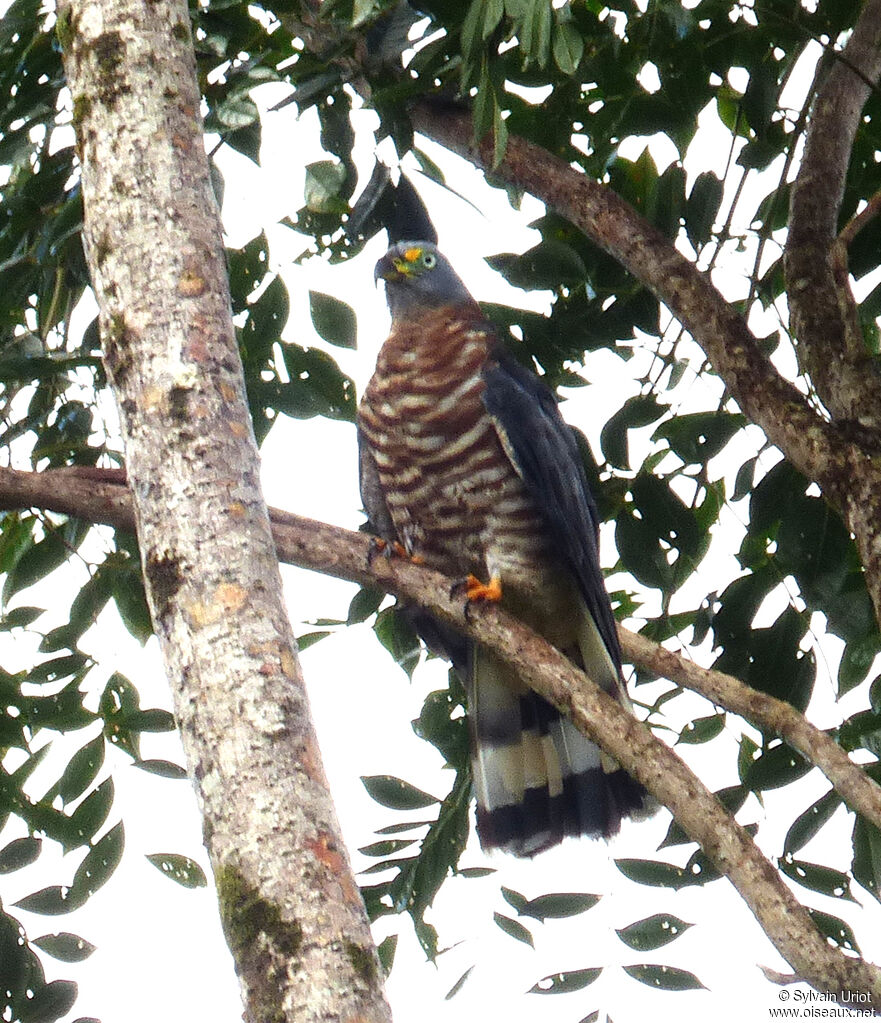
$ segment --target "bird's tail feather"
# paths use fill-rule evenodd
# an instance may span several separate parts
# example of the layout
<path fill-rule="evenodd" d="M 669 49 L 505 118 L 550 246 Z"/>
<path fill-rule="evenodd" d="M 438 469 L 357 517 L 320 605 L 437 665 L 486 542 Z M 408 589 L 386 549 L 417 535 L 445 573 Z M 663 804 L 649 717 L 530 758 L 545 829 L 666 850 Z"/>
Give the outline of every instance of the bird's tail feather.
<path fill-rule="evenodd" d="M 646 806 L 646 790 L 601 754 L 600 750 L 544 699 L 525 687 L 497 657 L 479 646 L 473 651 L 469 674 L 469 713 L 472 731 L 472 761 L 477 807 L 478 832 L 483 848 L 501 848 L 516 855 L 531 856 L 555 844 L 568 835 L 609 836 L 617 832 L 623 817 L 637 815 Z"/>

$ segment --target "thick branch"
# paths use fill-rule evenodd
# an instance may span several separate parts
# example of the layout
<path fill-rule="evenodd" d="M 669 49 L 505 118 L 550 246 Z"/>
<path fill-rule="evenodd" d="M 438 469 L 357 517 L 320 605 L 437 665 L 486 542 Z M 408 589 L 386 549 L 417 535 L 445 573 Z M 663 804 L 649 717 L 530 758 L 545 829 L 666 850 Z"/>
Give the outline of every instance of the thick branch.
<path fill-rule="evenodd" d="M 881 71 L 881 0 L 868 0 L 843 51 L 844 60 L 834 60 L 814 103 L 801 166 L 792 188 L 785 265 L 792 330 L 803 367 L 809 373 L 821 400 L 835 419 L 855 422 L 877 430 L 881 424 L 881 379 L 865 344 L 856 305 L 849 285 L 846 246 L 837 236 L 839 214 L 854 140 L 861 121 L 862 110 Z"/>
<path fill-rule="evenodd" d="M 591 179 L 541 147 L 522 138 L 511 135 L 502 164 L 492 170 L 495 175 L 530 192 L 576 226 L 654 292 L 698 342 L 742 409 L 805 475 L 819 482 L 829 479 L 842 457 L 833 431 L 810 407 L 805 398 L 761 353 L 745 321 L 719 293 L 708 279 L 660 232 L 608 187 Z M 412 110 L 414 128 L 489 172 L 493 157 L 491 142 L 474 147 L 470 115 L 454 108 L 422 102 Z"/>
<path fill-rule="evenodd" d="M 678 757 L 539 636 L 496 607 L 486 607 L 466 617 L 461 597 L 451 597 L 451 580 L 403 560 L 376 558 L 368 565 L 369 538 L 311 522 L 304 531 L 304 520 L 285 514 L 274 519 L 277 548 L 287 560 L 346 578 L 376 582 L 396 595 L 429 608 L 436 616 L 494 650 L 534 689 L 560 708 L 584 733 L 594 739 L 669 808 L 685 831 L 700 844 L 717 869 L 731 880 L 781 954 L 805 980 L 822 991 L 862 990 L 870 993 L 873 1005 L 881 1005 L 881 972 L 874 965 L 839 954 L 819 935 L 804 909 L 749 837 Z"/>
<path fill-rule="evenodd" d="M 852 763 L 838 744 L 787 703 L 761 693 L 726 673 L 704 668 L 642 636 L 619 625 L 619 636 L 626 661 L 700 694 L 717 705 L 739 715 L 757 727 L 778 734 L 820 769 L 850 808 L 881 828 L 881 788 L 858 766 Z M 363 585 L 387 584 L 388 591 L 430 608 L 431 594 L 422 588 L 419 573 L 408 585 L 397 580 L 404 563 L 397 560 L 367 562 L 368 542 L 364 535 L 279 510 L 269 509 L 279 560 Z M 127 530 L 134 528 L 134 518 L 123 470 L 104 470 L 78 467 L 39 473 L 0 468 L 0 510 L 36 507 Z"/>
<path fill-rule="evenodd" d="M 379 585 L 405 599 L 421 605 L 502 655 L 531 686 L 557 705 L 669 807 L 680 824 L 738 889 L 774 944 L 802 978 L 823 991 L 871 991 L 874 1005 L 881 1005 L 881 976 L 874 966 L 836 953 L 819 935 L 804 910 L 743 829 L 736 824 L 679 758 L 539 637 L 496 607 L 483 608 L 466 618 L 461 599 L 450 597 L 451 580 L 402 559 L 368 558 L 368 537 L 279 511 L 273 512 L 273 533 L 282 559 L 341 578 Z M 754 692 L 728 676 L 699 669 L 626 630 L 620 630 L 627 656 L 699 691 L 764 726 L 776 729 L 807 755 L 816 758 L 847 801 L 870 819 L 880 820 L 878 787 L 825 736 L 788 707 Z M 125 527 L 132 521 L 118 483 L 101 481 L 99 473 L 72 469 L 40 474 L 0 470 L 0 507 L 41 506 Z"/>
<path fill-rule="evenodd" d="M 191 774 L 201 802 L 205 840 L 217 883 L 221 918 L 242 986 L 247 1023 L 343 1020 L 385 1023 L 391 1018 L 366 912 L 349 864 L 318 752 L 291 628 L 287 620 L 268 514 L 259 488 L 258 460 L 231 311 L 221 227 L 204 148 L 197 77 L 186 1 L 144 3 L 140 0 L 67 0 L 58 14 L 81 162 L 85 248 L 99 309 L 104 361 L 119 408 L 147 594 Z"/>
<path fill-rule="evenodd" d="M 804 396 L 763 357 L 743 318 L 725 301 L 712 284 L 676 247 L 615 193 L 531 142 L 511 135 L 503 161 L 492 174 L 533 194 L 582 230 L 653 291 L 695 338 L 744 412 L 804 475 L 817 482 L 855 536 L 877 620 L 881 623 L 881 458 L 876 443 L 860 446 L 863 439 L 847 428 L 824 420 L 810 408 Z M 490 141 L 474 147 L 470 115 L 457 108 L 422 101 L 412 109 L 415 128 L 488 171 L 492 166 L 493 155 Z"/>
<path fill-rule="evenodd" d="M 754 689 L 732 676 L 712 669 L 706 669 L 641 635 L 619 627 L 619 635 L 625 660 L 657 674 L 704 696 L 715 704 L 737 714 L 761 729 L 775 732 L 819 768 L 850 808 L 856 811 L 881 828 L 881 788 L 860 768 L 851 761 L 845 752 L 830 736 L 813 725 L 791 705 Z"/>

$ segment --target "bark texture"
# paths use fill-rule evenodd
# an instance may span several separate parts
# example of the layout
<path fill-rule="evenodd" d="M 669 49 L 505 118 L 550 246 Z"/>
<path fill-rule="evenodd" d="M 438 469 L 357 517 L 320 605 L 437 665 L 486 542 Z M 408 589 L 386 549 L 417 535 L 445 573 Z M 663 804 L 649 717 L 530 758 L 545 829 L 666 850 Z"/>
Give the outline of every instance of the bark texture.
<path fill-rule="evenodd" d="M 452 581 L 403 559 L 369 558 L 369 537 L 276 510 L 271 520 L 280 557 L 292 563 L 360 583 L 377 583 L 402 598 L 421 605 L 498 653 L 529 679 L 531 685 L 567 713 L 577 726 L 635 775 L 668 808 L 691 837 L 699 842 L 715 866 L 732 881 L 776 947 L 797 973 L 786 982 L 803 979 L 823 991 L 869 991 L 873 1005 L 881 1005 L 881 974 L 873 964 L 844 956 L 827 945 L 805 911 L 751 839 L 676 755 L 539 637 L 495 606 L 479 606 L 466 616 L 461 598 L 451 597 Z M 698 667 L 640 636 L 619 628 L 625 659 L 659 673 L 764 727 L 778 732 L 820 768 L 848 804 L 881 827 L 881 789 L 832 740 L 787 704 L 759 693 L 728 675 Z M 0 469 L 0 509 L 35 505 L 126 528 L 132 517 L 117 471 L 73 469 L 40 474 Z"/>
<path fill-rule="evenodd" d="M 792 331 L 802 366 L 810 376 L 819 397 L 833 418 L 876 430 L 881 426 L 881 378 L 866 345 L 848 277 L 847 254 L 844 241 L 838 238 L 838 221 L 852 148 L 864 106 L 881 72 L 881 0 L 868 0 L 839 59 L 833 60 L 813 105 L 802 161 L 791 193 L 790 222 L 785 255 L 785 268 Z"/>
<path fill-rule="evenodd" d="M 205 838 L 216 878 L 223 924 L 239 973 L 249 1022 L 346 1020 L 380 1023 L 390 1018 L 364 907 L 349 865 L 323 772 L 289 624 L 284 610 L 275 549 L 258 479 L 258 457 L 248 413 L 231 314 L 220 225 L 204 149 L 188 11 L 184 0 L 146 4 L 136 0 L 73 0 L 58 11 L 82 170 L 87 255 L 99 306 L 105 361 L 120 410 L 133 504 L 152 616 L 174 695 L 176 714 L 202 808 Z"/>

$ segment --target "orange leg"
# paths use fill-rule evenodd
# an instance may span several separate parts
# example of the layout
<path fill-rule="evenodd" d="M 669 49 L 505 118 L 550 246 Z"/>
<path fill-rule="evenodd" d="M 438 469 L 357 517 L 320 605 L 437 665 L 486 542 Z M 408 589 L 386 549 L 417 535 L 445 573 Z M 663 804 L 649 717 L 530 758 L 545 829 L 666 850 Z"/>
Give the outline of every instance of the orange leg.
<path fill-rule="evenodd" d="M 468 574 L 464 582 L 464 592 L 469 603 L 478 601 L 497 602 L 502 599 L 502 584 L 499 576 L 494 576 L 485 584 L 472 574 Z"/>

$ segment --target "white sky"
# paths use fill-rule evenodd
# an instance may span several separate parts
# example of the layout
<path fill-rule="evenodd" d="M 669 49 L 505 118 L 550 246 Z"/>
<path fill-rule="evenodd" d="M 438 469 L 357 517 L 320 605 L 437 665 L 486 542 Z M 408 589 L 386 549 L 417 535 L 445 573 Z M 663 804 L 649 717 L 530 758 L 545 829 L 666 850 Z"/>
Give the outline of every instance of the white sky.
<path fill-rule="evenodd" d="M 756 964 L 787 970 L 727 881 L 676 893 L 632 884 L 614 866 L 611 857 L 653 858 L 670 820 L 664 811 L 651 822 L 626 826 L 613 843 L 571 841 L 531 862 L 493 856 L 496 875 L 480 880 L 455 879 L 446 885 L 429 916 L 449 950 L 434 967 L 425 963 L 405 918 L 386 918 L 376 926 L 378 941 L 393 929 L 402 933 L 388 990 L 398 1022 L 445 1023 L 492 1013 L 510 1021 L 577 1021 L 596 1008 L 607 1009 L 617 1023 L 669 1018 L 686 1023 L 764 1019 L 778 1003 L 777 990 L 765 982 Z M 184 852 L 208 868 L 190 784 L 153 779 L 111 754 L 117 796 L 110 825 L 122 814 L 126 828 L 126 854 L 115 876 L 81 911 L 59 919 L 20 914 L 30 936 L 71 929 L 99 946 L 89 961 L 70 967 L 47 960 L 47 975 L 77 979 L 81 993 L 69 1020 L 88 1014 L 109 1023 L 237 1022 L 242 1015 L 230 959 L 220 934 L 212 891 L 184 891 L 163 877 L 140 854 Z M 437 662 L 420 667 L 411 685 L 363 625 L 310 647 L 302 658 L 330 783 L 350 850 L 373 841 L 372 830 L 401 817 L 372 803 L 358 779 L 361 774 L 397 774 L 440 796 L 451 781 L 434 750 L 415 738 L 410 727 L 426 693 L 445 684 L 445 667 Z M 220 160 L 226 176 L 225 219 L 231 244 L 242 245 L 263 226 L 269 234 L 272 266 L 284 273 L 292 299 L 291 319 L 285 336 L 302 344 L 320 344 L 308 320 L 308 288 L 326 291 L 354 304 L 359 314 L 359 349 L 332 353 L 363 390 L 388 323 L 382 294 L 373 287 L 372 265 L 386 245 L 375 238 L 360 257 L 341 267 L 290 265 L 304 241 L 274 223 L 302 205 L 303 165 L 322 157 L 312 116 L 297 121 L 289 108 L 265 119 L 262 168 L 228 153 Z M 524 305 L 530 298 L 510 288 L 482 262 L 484 256 L 505 250 L 524 251 L 538 239 L 524 226 L 542 211 L 532 199 L 516 214 L 501 191 L 489 189 L 478 172 L 425 143 L 456 186 L 479 207 L 479 212 L 424 179 L 416 179 L 441 235 L 440 244 L 478 298 Z M 263 480 L 268 503 L 351 528 L 360 522 L 354 428 L 347 423 L 280 421 L 263 448 Z M 652 356 L 648 345 L 627 363 L 604 351 L 589 357 L 585 373 L 592 384 L 573 395 L 563 413 L 596 443 L 600 426 L 630 392 Z M 86 641 L 107 671 L 91 680 L 96 689 L 115 667 L 132 678 L 142 692 L 142 707 L 171 705 L 153 640 L 141 651 L 106 611 Z M 536 939 L 536 952 L 514 941 L 493 925 L 492 911 L 515 915 L 498 893 L 501 884 L 531 897 L 555 890 L 603 893 L 599 906 L 571 921 L 527 922 Z M 766 794 L 764 810 L 752 796 L 739 819 L 760 824 L 759 843 L 769 856 L 779 855 L 789 821 L 827 789 L 816 771 L 795 786 Z M 309 631 L 308 618 L 344 616 L 355 587 L 288 567 L 284 572 L 288 603 L 297 633 Z M 671 912 L 696 925 L 669 946 L 643 955 L 622 945 L 613 930 L 656 912 Z M 850 920 L 868 959 L 881 960 L 881 910 L 871 897 L 858 893 L 862 907 L 797 890 L 803 902 Z M 680 994 L 656 993 L 629 979 L 617 965 L 661 961 L 695 971 L 710 990 Z M 732 752 L 742 727 L 731 718 L 723 740 L 685 750 L 686 758 L 711 789 L 734 783 Z M 29 869 L 2 878 L 5 906 L 41 886 L 71 878 L 77 862 L 46 849 L 44 877 Z M 598 982 L 576 995 L 539 997 L 523 993 L 547 972 L 607 965 Z M 850 817 L 841 810 L 822 835 L 799 854 L 846 869 Z M 720 589 L 736 570 L 730 552 L 739 544 L 737 509 L 727 511 L 730 541 L 701 568 L 701 585 Z M 823 666 L 811 718 L 827 727 L 865 705 L 865 696 L 853 694 L 836 706 Z M 718 392 L 689 373 L 677 397 L 682 409 L 712 407 Z M 52 784 L 64 757 L 91 737 L 90 731 L 56 743 L 59 754 L 34 777 L 34 791 Z M 144 736 L 145 755 L 183 762 L 176 736 Z M 712 709 L 696 697 L 675 702 L 676 724 Z M 20 603 L 49 603 L 59 584 L 23 593 Z M 442 997 L 468 965 L 477 966 L 458 996 L 447 1003 Z M 361 131 L 357 158 L 366 181 L 374 158 Z M 465 866 L 486 863 L 474 842 L 463 860 Z M 715 278 L 729 293 L 740 287 L 737 274 Z M 260 102 L 268 107 L 283 94 L 267 87 Z M 707 144 L 723 161 L 728 138 Z M 682 851 L 664 850 L 656 858 L 684 862 Z M 0 655 L 27 658 L 27 650 L 9 651 L 2 637 Z M 21 833 L 11 825 L 0 836 L 0 847 Z M 824 648 L 834 668 L 839 649 L 833 642 Z M 371 862 L 353 852 L 357 870 Z M 610 544 L 603 560 L 615 561 Z"/>

